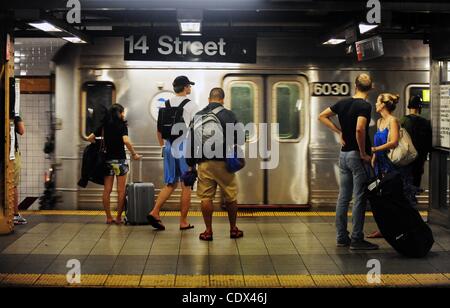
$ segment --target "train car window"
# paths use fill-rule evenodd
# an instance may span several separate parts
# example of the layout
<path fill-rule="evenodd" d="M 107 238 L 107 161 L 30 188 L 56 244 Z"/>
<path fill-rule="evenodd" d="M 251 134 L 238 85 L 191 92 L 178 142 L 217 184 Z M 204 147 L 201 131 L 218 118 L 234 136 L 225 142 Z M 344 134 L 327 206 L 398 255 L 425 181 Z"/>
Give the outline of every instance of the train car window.
<path fill-rule="evenodd" d="M 245 125 L 249 123 L 253 123 L 257 124 L 257 119 L 255 118 L 256 110 L 255 102 L 256 100 L 257 91 L 255 83 L 247 81 L 233 81 L 230 86 L 231 110 L 236 114 L 237 120 Z M 251 139 L 255 136 L 248 136 L 249 132 L 246 132 L 246 140 Z"/>
<path fill-rule="evenodd" d="M 106 112 L 115 100 L 115 85 L 111 82 L 99 81 L 85 82 L 82 87 L 82 105 L 81 107 L 82 123 L 81 127 L 83 136 L 87 136 L 96 131 L 101 125 Z"/>
<path fill-rule="evenodd" d="M 301 97 L 300 83 L 296 82 L 279 82 L 274 85 L 274 97 L 276 104 L 276 122 L 279 123 L 279 138 L 282 140 L 297 140 L 300 136 L 301 132 L 300 127 Z"/>
<path fill-rule="evenodd" d="M 430 92 L 429 85 L 411 85 L 407 87 L 406 104 L 407 105 L 411 97 L 415 96 L 419 96 L 421 97 L 424 104 L 424 106 L 422 109 L 421 116 L 429 120 L 430 120 L 431 105 L 430 104 L 431 100 L 430 99 Z"/>

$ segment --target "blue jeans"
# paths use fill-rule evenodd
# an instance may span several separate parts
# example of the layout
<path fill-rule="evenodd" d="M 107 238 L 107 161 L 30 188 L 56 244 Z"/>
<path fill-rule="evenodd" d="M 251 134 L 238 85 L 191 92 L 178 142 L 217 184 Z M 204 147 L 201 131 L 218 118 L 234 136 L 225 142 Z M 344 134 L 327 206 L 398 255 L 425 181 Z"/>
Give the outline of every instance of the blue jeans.
<path fill-rule="evenodd" d="M 351 237 L 351 241 L 360 241 L 364 239 L 364 235 L 363 230 L 365 217 L 366 203 L 366 199 L 364 193 L 368 178 L 367 177 L 368 171 L 363 168 L 366 168 L 365 163 L 361 160 L 359 151 L 352 151 L 348 152 L 341 152 L 339 159 L 340 181 L 340 188 L 336 211 L 336 219 L 337 241 L 346 241 L 349 236 L 349 232 L 347 231 L 348 209 L 353 194 L 354 196 L 354 200 L 352 212 L 352 219 L 353 229 Z"/>

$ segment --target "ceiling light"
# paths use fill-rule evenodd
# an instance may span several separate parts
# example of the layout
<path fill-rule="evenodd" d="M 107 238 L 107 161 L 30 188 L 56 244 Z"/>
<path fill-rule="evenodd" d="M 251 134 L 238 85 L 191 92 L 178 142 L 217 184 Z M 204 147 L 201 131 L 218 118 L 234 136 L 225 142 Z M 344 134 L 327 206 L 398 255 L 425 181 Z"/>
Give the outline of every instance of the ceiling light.
<path fill-rule="evenodd" d="M 72 43 L 87 43 L 87 42 L 77 37 L 63 37 L 61 38 Z"/>
<path fill-rule="evenodd" d="M 29 25 L 46 32 L 62 32 L 62 30 L 55 26 L 47 22 L 41 22 L 37 23 L 29 23 Z"/>
<path fill-rule="evenodd" d="M 200 36 L 203 34 L 199 33 L 197 33 L 191 32 L 193 33 L 187 32 L 182 32 L 181 35 L 184 36 Z"/>
<path fill-rule="evenodd" d="M 360 23 L 359 26 L 359 30 L 360 34 L 363 34 L 372 30 L 378 27 L 380 25 L 376 24 L 366 24 Z"/>
<path fill-rule="evenodd" d="M 182 32 L 200 32 L 201 30 L 201 22 L 180 22 L 181 33 Z"/>
<path fill-rule="evenodd" d="M 342 43 L 346 41 L 345 39 L 338 39 L 332 38 L 322 44 L 327 45 L 337 45 Z"/>
<path fill-rule="evenodd" d="M 177 18 L 181 35 L 187 35 L 200 36 L 202 28 L 203 12 L 202 10 L 190 9 L 178 9 L 177 12 Z"/>

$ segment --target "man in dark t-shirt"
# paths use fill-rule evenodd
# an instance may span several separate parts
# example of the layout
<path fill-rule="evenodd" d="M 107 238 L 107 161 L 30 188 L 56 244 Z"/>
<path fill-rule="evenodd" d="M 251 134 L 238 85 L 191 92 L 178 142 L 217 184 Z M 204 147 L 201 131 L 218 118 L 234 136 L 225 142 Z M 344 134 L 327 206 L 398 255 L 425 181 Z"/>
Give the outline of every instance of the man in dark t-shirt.
<path fill-rule="evenodd" d="M 361 98 L 355 98 L 351 97 L 342 100 L 330 107 L 331 111 L 338 116 L 339 122 L 341 127 L 342 135 L 344 143 L 341 150 L 342 152 L 359 151 L 359 146 L 356 137 L 356 133 L 358 117 L 363 117 L 367 119 L 365 127 L 365 153 L 370 154 L 371 152 L 371 144 L 368 132 L 369 132 L 369 125 L 371 117 L 371 113 L 372 107 L 368 102 Z"/>
<path fill-rule="evenodd" d="M 424 105 L 421 96 L 415 96 L 410 99 L 407 107 L 409 110 L 409 115 L 403 116 L 400 121 L 402 127 L 406 129 L 411 138 L 414 145 L 418 153 L 418 157 L 410 164 L 413 178 L 413 185 L 417 187 L 417 190 L 420 190 L 422 176 L 424 172 L 424 166 L 429 154 L 432 149 L 432 129 L 430 121 L 421 116 L 421 112 Z"/>
<path fill-rule="evenodd" d="M 334 105 L 322 112 L 319 117 L 320 121 L 335 133 L 339 134 L 342 147 L 339 159 L 340 181 L 340 188 L 336 211 L 337 247 L 344 247 L 350 246 L 350 250 L 371 250 L 378 249 L 378 246 L 364 240 L 364 235 L 363 231 L 366 205 L 366 200 L 364 196 L 365 185 L 367 180 L 366 164 L 370 163 L 371 158 L 370 151 L 371 146 L 368 132 L 372 107 L 366 100 L 368 96 L 368 92 L 372 89 L 372 82 L 370 78 L 367 74 L 360 74 L 355 81 L 356 92 L 353 97 L 341 100 Z M 349 204 L 352 198 L 354 192 L 354 200 L 352 212 L 352 218 L 353 230 L 350 238 L 347 229 L 347 216 Z M 329 119 L 337 115 L 339 117 L 340 129 Z"/>

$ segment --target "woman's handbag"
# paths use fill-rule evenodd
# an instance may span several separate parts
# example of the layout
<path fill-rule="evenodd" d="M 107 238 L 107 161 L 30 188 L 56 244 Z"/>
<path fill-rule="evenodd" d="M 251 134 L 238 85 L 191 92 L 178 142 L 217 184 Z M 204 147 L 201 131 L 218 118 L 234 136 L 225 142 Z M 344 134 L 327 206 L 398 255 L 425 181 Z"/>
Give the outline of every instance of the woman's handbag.
<path fill-rule="evenodd" d="M 95 164 L 94 169 L 94 173 L 96 178 L 103 178 L 105 174 L 106 154 L 106 148 L 104 140 L 104 133 L 102 129 L 102 137 L 100 143 L 98 152 L 96 152 Z"/>
<path fill-rule="evenodd" d="M 399 133 L 399 141 L 397 147 L 389 151 L 387 155 L 393 164 L 397 166 L 405 166 L 413 162 L 417 157 L 418 153 L 413 144 L 411 137 L 405 129 L 401 127 Z"/>

